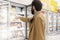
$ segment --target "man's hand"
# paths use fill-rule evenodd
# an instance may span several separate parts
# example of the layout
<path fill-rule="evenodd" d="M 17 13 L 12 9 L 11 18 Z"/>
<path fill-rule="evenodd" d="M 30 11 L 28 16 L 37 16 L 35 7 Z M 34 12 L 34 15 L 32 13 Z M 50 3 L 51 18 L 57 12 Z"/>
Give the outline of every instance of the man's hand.
<path fill-rule="evenodd" d="M 20 19 L 20 17 L 15 17 L 15 19 Z"/>

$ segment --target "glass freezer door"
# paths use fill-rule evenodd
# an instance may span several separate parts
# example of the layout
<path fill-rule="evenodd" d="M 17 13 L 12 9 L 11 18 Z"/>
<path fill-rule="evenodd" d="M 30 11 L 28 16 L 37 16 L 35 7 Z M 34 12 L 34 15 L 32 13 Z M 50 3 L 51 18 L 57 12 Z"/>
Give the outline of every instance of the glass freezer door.
<path fill-rule="evenodd" d="M 0 7 L 0 40 L 7 40 L 7 28 L 8 24 L 6 23 L 8 23 L 7 18 L 7 11 L 8 7 L 7 4 L 4 4 L 4 6 L 1 2 Z"/>
<path fill-rule="evenodd" d="M 21 8 L 17 6 L 13 6 L 9 4 L 11 3 L 4 4 L 6 3 L 2 2 L 4 3 L 0 2 L 0 40 L 24 40 L 25 38 L 25 29 L 26 27 L 24 21 L 23 23 L 20 19 L 16 19 L 14 18 L 20 16 L 20 18 L 22 14 L 25 18 L 25 8 L 21 11 L 20 12 Z"/>
<path fill-rule="evenodd" d="M 24 18 L 25 16 L 25 9 L 24 9 L 21 11 L 20 12 L 21 8 L 16 6 L 11 5 L 11 9 L 9 15 L 9 25 L 8 30 L 10 31 L 8 31 L 10 35 L 9 36 L 8 40 L 24 40 L 25 38 L 25 23 L 20 20 L 21 19 L 16 19 L 16 17 L 21 17 L 22 14 Z"/>

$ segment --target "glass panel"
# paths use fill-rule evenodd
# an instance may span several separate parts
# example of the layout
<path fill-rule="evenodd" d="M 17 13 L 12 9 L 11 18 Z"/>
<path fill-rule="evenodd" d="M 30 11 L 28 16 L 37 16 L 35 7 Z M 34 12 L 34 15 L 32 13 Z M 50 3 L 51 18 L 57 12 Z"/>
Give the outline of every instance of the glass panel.
<path fill-rule="evenodd" d="M 1 4 L 0 7 L 0 40 L 7 40 L 7 9 L 8 5 L 4 3 L 4 6 L 3 3 L 0 3 Z"/>

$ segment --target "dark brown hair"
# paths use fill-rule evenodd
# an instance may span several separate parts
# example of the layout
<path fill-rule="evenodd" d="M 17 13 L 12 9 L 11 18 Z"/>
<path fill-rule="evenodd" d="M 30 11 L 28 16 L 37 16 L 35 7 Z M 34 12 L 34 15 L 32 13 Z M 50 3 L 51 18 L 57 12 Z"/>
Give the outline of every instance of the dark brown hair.
<path fill-rule="evenodd" d="M 32 6 L 31 13 L 34 15 L 33 5 L 35 7 L 36 11 L 41 11 L 42 7 L 42 3 L 40 1 L 36 0 L 32 2 Z M 34 19 L 33 17 L 31 20 L 31 23 Z"/>
<path fill-rule="evenodd" d="M 33 15 L 34 14 L 33 5 L 35 7 L 36 11 L 40 11 L 42 8 L 42 3 L 40 1 L 36 0 L 32 2 L 32 7 L 31 11 Z"/>

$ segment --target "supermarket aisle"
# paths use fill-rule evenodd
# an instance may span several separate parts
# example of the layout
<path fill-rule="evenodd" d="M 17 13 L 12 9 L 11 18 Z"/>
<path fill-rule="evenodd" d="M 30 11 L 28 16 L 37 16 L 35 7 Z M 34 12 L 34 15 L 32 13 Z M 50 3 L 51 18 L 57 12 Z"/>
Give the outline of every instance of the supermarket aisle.
<path fill-rule="evenodd" d="M 21 21 L 19 19 L 17 20 L 15 19 L 16 16 L 22 16 L 17 14 L 23 14 L 24 15 L 24 18 L 26 16 L 26 13 L 25 13 L 26 10 L 25 8 L 25 6 L 31 3 L 30 1 L 32 1 L 32 0 L 29 0 L 29 1 L 25 0 L 24 1 L 23 0 L 9 0 L 9 2 L 7 2 L 7 1 L 5 2 L 5 1 L 3 1 L 0 3 L 0 40 L 24 40 L 25 39 L 25 27 L 27 26 L 25 24 L 24 22 Z M 60 40 L 60 34 L 54 35 L 52 37 L 51 35 L 46 35 L 46 40 Z M 32 15 L 29 14 L 31 13 L 31 8 L 29 7 L 27 8 L 27 17 L 31 17 Z M 54 17 L 55 17 L 54 19 L 56 21 L 56 17 L 54 12 Z M 56 29 L 56 25 L 54 25 L 54 30 Z M 9 16 L 9 18 L 7 17 L 7 12 Z M 50 26 L 48 26 L 49 28 L 53 28 L 52 26 L 51 27 Z M 58 27 L 58 30 L 60 30 L 60 26 Z M 58 6 L 60 8 L 60 4 L 59 4 L 60 2 L 58 1 L 59 3 L 58 4 L 59 4 L 59 6 Z M 24 4 L 24 5 L 20 5 L 20 4 Z M 3 28 L 3 30 L 1 30 L 1 28 Z M 7 21 L 10 23 L 8 24 Z M 46 6 L 45 2 L 44 4 Z M 50 17 L 50 14 L 48 15 Z M 3 6 L 2 4 L 4 4 Z M 9 9 L 9 11 L 7 9 Z M 4 20 L 6 20 L 6 22 Z M 54 22 L 56 24 L 56 22 Z M 8 27 L 7 25 L 9 25 Z M 7 28 L 9 29 L 7 30 Z M 5 4 L 8 4 L 8 5 Z M 51 16 L 52 19 L 52 16 Z M 8 18 L 8 21 L 7 18 Z M 7 6 L 9 6 L 7 7 Z M 16 13 L 18 13 L 16 14 Z M 2 14 L 4 14 L 2 15 Z M 60 15 L 59 16 L 60 17 Z M 60 23 L 60 21 L 59 22 Z M 28 31 L 30 31 L 28 30 Z M 1 0 L 0 0 L 1 1 Z M 24 3 L 23 2 L 24 2 Z M 1 6 L 2 5 L 2 6 Z M 45 7 L 44 7 L 45 8 Z M 60 18 L 59 18 L 60 19 Z M 60 24 L 59 25 L 60 25 Z M 53 32 L 53 31 L 52 31 Z M 13 35 L 14 34 L 14 35 Z M 21 36 L 21 37 L 20 37 Z"/>

